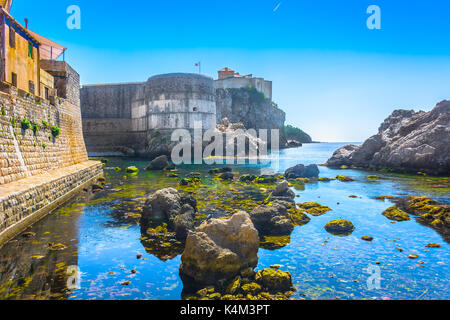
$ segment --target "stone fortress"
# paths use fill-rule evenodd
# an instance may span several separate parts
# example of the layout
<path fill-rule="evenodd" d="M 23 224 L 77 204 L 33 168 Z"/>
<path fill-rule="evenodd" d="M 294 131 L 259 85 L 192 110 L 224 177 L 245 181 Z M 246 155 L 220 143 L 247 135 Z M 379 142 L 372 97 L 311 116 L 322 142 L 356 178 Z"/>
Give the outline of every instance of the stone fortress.
<path fill-rule="evenodd" d="M 219 71 L 219 79 L 215 80 L 205 75 L 184 73 L 157 75 L 149 78 L 147 82 L 139 83 L 84 85 L 81 90 L 81 104 L 85 142 L 90 155 L 137 155 L 151 158 L 163 154 L 170 155 L 170 133 L 176 129 L 194 129 L 194 123 L 201 123 L 203 130 L 215 128 L 225 116 L 232 122 L 241 122 L 249 129 L 281 129 L 284 125 L 285 113 L 272 102 L 272 83 L 261 78 L 254 78 L 250 75 L 241 76 L 230 69 L 226 68 Z"/>
<path fill-rule="evenodd" d="M 0 5 L 0 245 L 60 205 L 96 179 L 103 172 L 101 163 L 88 160 L 82 131 L 79 88 L 80 90 L 79 74 L 65 62 L 56 59 L 64 55 L 65 48 L 35 33 L 17 22 L 10 14 L 12 0 L 1 0 Z"/>

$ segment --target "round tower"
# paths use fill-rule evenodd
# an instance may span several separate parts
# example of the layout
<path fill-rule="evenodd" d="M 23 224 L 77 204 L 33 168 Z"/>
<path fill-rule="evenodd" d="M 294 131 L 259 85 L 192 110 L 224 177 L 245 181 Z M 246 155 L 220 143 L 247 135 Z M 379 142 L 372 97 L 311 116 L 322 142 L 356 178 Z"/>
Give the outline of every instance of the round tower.
<path fill-rule="evenodd" d="M 139 131 L 158 129 L 193 129 L 196 122 L 201 124 L 204 130 L 214 128 L 216 124 L 216 103 L 214 85 L 213 79 L 204 75 L 179 73 L 173 73 L 154 76 L 148 79 L 133 104 L 132 117 L 136 122 Z"/>

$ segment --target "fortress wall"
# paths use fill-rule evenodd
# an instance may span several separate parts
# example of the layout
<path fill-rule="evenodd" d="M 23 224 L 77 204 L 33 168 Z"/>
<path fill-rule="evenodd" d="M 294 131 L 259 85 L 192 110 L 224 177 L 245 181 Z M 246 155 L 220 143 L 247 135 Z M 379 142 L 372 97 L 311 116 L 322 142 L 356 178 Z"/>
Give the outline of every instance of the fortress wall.
<path fill-rule="evenodd" d="M 132 131 L 131 110 L 132 101 L 142 87 L 142 83 L 125 83 L 123 84 L 99 85 L 91 85 L 83 86 L 80 91 L 83 122 L 83 130 L 86 146 L 89 152 L 93 154 L 99 153 L 118 152 L 120 153 L 123 148 L 132 146 L 136 138 Z"/>
<path fill-rule="evenodd" d="M 65 98 L 59 98 L 52 104 L 44 100 L 38 100 L 33 96 L 12 87 L 4 87 L 0 93 L 0 245 L 20 232 L 36 221 L 43 217 L 50 211 L 55 209 L 93 181 L 103 172 L 101 163 L 94 161 L 89 161 L 86 150 L 83 137 L 79 96 L 78 74 L 67 65 L 58 65 L 66 82 L 59 81 L 59 94 L 65 92 Z M 53 137 L 51 129 L 52 125 L 60 128 L 60 136 Z M 28 119 L 31 123 L 31 128 L 24 130 L 22 126 L 22 119 Z M 34 132 L 33 123 L 38 124 Z"/>
<path fill-rule="evenodd" d="M 0 93 L 0 102 L 3 112 L 0 116 L 0 186 L 23 178 L 40 174 L 50 170 L 72 165 L 87 161 L 87 154 L 84 143 L 82 131 L 80 107 L 67 100 L 58 100 L 55 106 L 43 101 L 36 103 L 35 98 L 31 96 L 19 96 L 16 91 L 10 94 Z M 21 121 L 26 118 L 31 122 L 39 124 L 39 128 L 35 134 L 31 128 L 25 131 L 21 127 Z M 50 126 L 57 125 L 60 129 L 62 134 L 54 139 L 50 128 L 44 128 L 43 121 L 48 122 Z"/>

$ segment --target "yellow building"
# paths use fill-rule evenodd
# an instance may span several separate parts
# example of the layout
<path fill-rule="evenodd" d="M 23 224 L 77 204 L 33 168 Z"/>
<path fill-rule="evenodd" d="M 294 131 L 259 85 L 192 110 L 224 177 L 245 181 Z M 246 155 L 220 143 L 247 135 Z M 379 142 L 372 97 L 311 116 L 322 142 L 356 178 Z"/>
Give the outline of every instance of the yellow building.
<path fill-rule="evenodd" d="M 56 60 L 63 54 L 66 49 L 62 46 L 35 33 L 17 22 L 9 13 L 12 4 L 12 0 L 0 0 L 0 79 L 2 83 L 16 88 L 24 92 L 49 100 L 56 95 L 55 90 L 55 81 L 53 76 L 40 67 L 40 60 Z"/>

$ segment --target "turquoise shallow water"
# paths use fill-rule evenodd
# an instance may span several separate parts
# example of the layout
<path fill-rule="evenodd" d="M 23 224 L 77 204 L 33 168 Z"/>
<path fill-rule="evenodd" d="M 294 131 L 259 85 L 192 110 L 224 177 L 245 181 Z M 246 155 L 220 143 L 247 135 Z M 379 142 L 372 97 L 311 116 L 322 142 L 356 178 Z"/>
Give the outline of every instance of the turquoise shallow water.
<path fill-rule="evenodd" d="M 335 170 L 320 166 L 320 177 L 333 177 L 341 173 L 354 178 L 355 182 L 346 183 L 336 182 L 307 184 L 304 190 L 294 190 L 299 197 L 296 202 L 318 202 L 333 209 L 321 217 L 311 217 L 311 222 L 294 230 L 288 245 L 278 250 L 260 249 L 258 269 L 280 264 L 283 270 L 290 271 L 297 290 L 292 299 L 450 299 L 449 267 L 450 247 L 436 231 L 420 224 L 414 218 L 409 221 L 393 223 L 381 215 L 382 211 L 393 204 L 389 201 L 375 200 L 375 196 L 426 195 L 441 202 L 450 203 L 448 189 L 430 187 L 438 183 L 428 178 L 394 175 L 382 175 L 387 179 L 372 181 L 366 178 L 368 172 L 353 170 Z M 28 238 L 20 236 L 0 249 L 0 299 L 180 299 L 183 286 L 178 273 L 180 255 L 162 260 L 146 250 L 140 240 L 141 234 L 140 227 L 124 217 L 124 213 L 133 211 L 136 207 L 135 199 L 146 195 L 164 186 L 174 185 L 176 181 L 164 177 L 162 173 L 140 172 L 136 177 L 115 172 L 112 168 L 133 165 L 143 169 L 149 161 L 111 158 L 105 169 L 107 183 L 105 191 L 95 194 L 82 194 L 29 229 L 36 236 Z M 296 164 L 324 163 L 341 144 L 335 143 L 305 145 L 301 148 L 281 151 L 278 171 L 283 172 L 287 168 Z M 349 237 L 336 237 L 326 232 L 323 227 L 328 221 L 342 217 L 351 221 L 357 228 Z M 68 266 L 77 266 L 80 276 L 77 290 L 67 291 Z M 370 276 L 369 270 L 379 271 L 379 288 L 369 289 L 367 282 Z M 196 171 L 206 173 L 210 166 L 186 166 L 179 168 L 180 174 Z M 259 166 L 241 166 L 233 168 L 240 173 L 257 172 Z M 64 244 L 67 248 L 61 251 L 48 251 L 48 242 Z M 432 249 L 424 247 L 431 242 L 440 244 L 442 248 Z M 365 234 L 375 238 L 371 243 L 360 240 Z M 407 258 L 412 253 L 420 257 L 414 260 Z M 129 286 L 121 285 L 125 281 L 130 281 Z M 225 188 L 218 182 L 217 188 Z M 354 194 L 358 198 L 348 198 Z"/>

